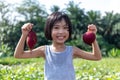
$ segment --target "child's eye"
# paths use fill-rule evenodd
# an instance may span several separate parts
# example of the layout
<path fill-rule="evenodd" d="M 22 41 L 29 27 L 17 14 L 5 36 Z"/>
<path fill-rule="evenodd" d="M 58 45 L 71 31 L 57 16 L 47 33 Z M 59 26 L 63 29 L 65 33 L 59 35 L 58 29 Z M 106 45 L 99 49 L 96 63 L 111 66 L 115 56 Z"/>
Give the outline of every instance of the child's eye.
<path fill-rule="evenodd" d="M 64 26 L 64 29 L 69 30 L 69 27 L 68 26 Z"/>
<path fill-rule="evenodd" d="M 59 29 L 59 27 L 57 26 L 53 26 L 53 29 Z"/>

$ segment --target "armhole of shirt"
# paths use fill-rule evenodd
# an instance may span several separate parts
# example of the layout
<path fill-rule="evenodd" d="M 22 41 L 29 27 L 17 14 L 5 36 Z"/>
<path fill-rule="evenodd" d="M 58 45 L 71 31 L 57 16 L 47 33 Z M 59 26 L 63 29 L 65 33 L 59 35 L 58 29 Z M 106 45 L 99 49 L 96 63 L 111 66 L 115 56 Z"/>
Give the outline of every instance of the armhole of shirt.
<path fill-rule="evenodd" d="M 71 47 L 71 52 L 73 59 L 74 57 L 74 47 L 73 46 L 69 46 Z"/>
<path fill-rule="evenodd" d="M 45 58 L 46 60 L 47 50 L 48 45 L 45 45 L 45 49 L 44 54 L 45 54 Z"/>

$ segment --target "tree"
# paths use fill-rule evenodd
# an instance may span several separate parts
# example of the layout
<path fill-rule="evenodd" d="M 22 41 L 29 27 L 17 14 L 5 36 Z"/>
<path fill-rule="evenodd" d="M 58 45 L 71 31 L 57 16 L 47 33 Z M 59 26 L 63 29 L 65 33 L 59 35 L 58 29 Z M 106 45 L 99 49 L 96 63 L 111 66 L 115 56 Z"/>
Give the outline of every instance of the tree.
<path fill-rule="evenodd" d="M 76 4 L 73 1 L 71 1 L 67 4 L 67 8 L 66 9 L 67 11 L 66 11 L 68 14 L 70 18 L 73 25 L 73 30 L 75 31 L 73 32 L 74 36 L 73 37 L 75 39 L 77 38 L 77 35 L 79 38 L 83 32 L 85 31 L 85 27 L 87 24 L 85 22 L 86 22 L 86 16 L 84 11 L 84 9 L 80 9 L 79 5 L 80 3 Z M 78 35 L 79 35 L 79 36 Z"/>
<path fill-rule="evenodd" d="M 10 17 L 9 13 L 11 12 L 9 8 L 10 4 L 5 3 L 4 1 L 0 1 L 0 18 L 1 16 L 0 23 L 0 36 L 1 34 L 0 38 L 0 42 L 1 42 L 5 41 L 6 43 L 7 37 L 6 36 L 11 32 L 10 29 L 9 25 L 10 26 L 11 25 L 9 19 L 9 15 Z"/>
<path fill-rule="evenodd" d="M 120 26 L 119 28 L 120 24 L 120 14 L 113 14 L 113 12 L 106 12 L 106 16 L 103 17 L 101 21 L 101 24 L 98 25 L 100 26 L 99 33 L 104 36 L 102 37 L 107 41 L 108 41 L 109 44 L 113 44 L 114 45 L 118 48 L 120 48 L 120 41 L 119 43 L 120 37 Z"/>
<path fill-rule="evenodd" d="M 44 29 L 46 17 L 48 16 L 47 11 L 46 13 L 45 9 L 43 5 L 40 5 L 39 1 L 35 0 L 28 0 L 24 2 L 18 7 L 17 8 L 18 13 L 22 15 L 23 17 L 24 19 L 25 17 L 25 21 L 20 21 L 18 24 L 20 30 L 20 27 L 25 23 L 30 22 L 34 24 L 33 29 L 36 33 L 37 35 L 38 40 L 37 45 L 38 47 L 38 45 L 42 45 L 46 43 L 47 43 L 47 41 L 44 36 Z M 19 36 L 21 35 L 19 34 L 18 34 Z"/>
<path fill-rule="evenodd" d="M 37 0 L 27 0 L 23 1 L 23 3 L 19 6 L 17 8 L 17 12 L 23 16 L 24 19 L 25 17 L 25 21 L 29 20 L 38 19 L 39 18 L 40 19 L 39 15 L 40 16 L 47 16 L 47 11 L 46 13 L 44 5 L 40 5 L 39 1 Z"/>
<path fill-rule="evenodd" d="M 28 1 L 22 3 L 24 4 L 19 5 L 21 4 L 17 5 L 17 7 L 13 10 L 16 10 L 16 14 L 17 12 L 20 16 L 19 17 L 21 18 L 22 15 L 22 18 L 25 20 L 23 21 L 18 20 L 20 21 L 16 22 L 16 24 L 12 23 L 8 23 L 10 22 L 9 17 L 10 16 L 6 17 L 7 13 L 9 13 L 10 7 L 11 6 L 5 6 L 5 7 L 3 6 L 0 8 L 2 13 L 2 21 L 0 23 L 2 23 L 0 27 L 3 27 L 0 30 L 1 30 L 0 32 L 1 36 L 0 38 L 1 42 L 4 42 L 4 44 L 9 44 L 7 45 L 13 49 L 11 50 L 14 50 L 17 43 L 20 37 L 21 33 L 21 27 L 24 23 L 29 22 L 33 23 L 34 25 L 33 29 L 34 29 L 37 34 L 38 37 L 39 35 L 40 39 L 38 39 L 38 43 L 41 42 L 39 43 L 43 44 L 47 41 L 44 40 L 46 40 L 43 33 L 44 29 L 45 20 L 47 15 L 49 15 L 45 12 L 47 11 L 44 11 L 44 7 L 41 7 L 39 3 L 36 2 L 38 1 L 30 0 Z M 5 11 L 3 14 L 2 10 Z"/>
<path fill-rule="evenodd" d="M 55 12 L 60 10 L 59 6 L 55 5 L 53 5 L 50 10 L 52 11 L 50 12 Z"/>
<path fill-rule="evenodd" d="M 91 11 L 86 12 L 87 19 L 87 23 L 92 24 L 97 24 L 95 25 L 99 24 L 99 23 L 101 19 L 101 15 L 100 11 L 95 11 L 91 10 Z"/>

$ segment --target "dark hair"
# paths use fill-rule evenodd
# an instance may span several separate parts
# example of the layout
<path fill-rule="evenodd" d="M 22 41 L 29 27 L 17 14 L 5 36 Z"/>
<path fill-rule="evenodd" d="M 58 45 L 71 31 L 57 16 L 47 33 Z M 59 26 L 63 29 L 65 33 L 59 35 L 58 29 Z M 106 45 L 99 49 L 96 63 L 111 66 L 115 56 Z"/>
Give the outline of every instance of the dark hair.
<path fill-rule="evenodd" d="M 69 40 L 71 38 L 72 28 L 71 22 L 68 16 L 69 15 L 64 14 L 66 13 L 60 12 L 56 12 L 52 13 L 52 14 L 48 16 L 45 27 L 44 32 L 45 30 L 45 36 L 48 40 L 52 40 L 51 33 L 53 27 L 55 23 L 62 20 L 63 19 L 64 19 L 69 28 Z"/>

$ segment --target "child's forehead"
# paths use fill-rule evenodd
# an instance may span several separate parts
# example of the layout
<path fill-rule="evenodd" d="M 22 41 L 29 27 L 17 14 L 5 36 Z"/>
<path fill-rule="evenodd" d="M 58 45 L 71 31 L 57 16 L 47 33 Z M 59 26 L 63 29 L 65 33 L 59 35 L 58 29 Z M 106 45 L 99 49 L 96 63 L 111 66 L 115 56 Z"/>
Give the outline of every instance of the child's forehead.
<path fill-rule="evenodd" d="M 55 21 L 54 25 L 57 24 L 61 24 L 59 23 L 64 24 L 69 24 L 65 21 L 64 17 L 63 19 Z"/>

